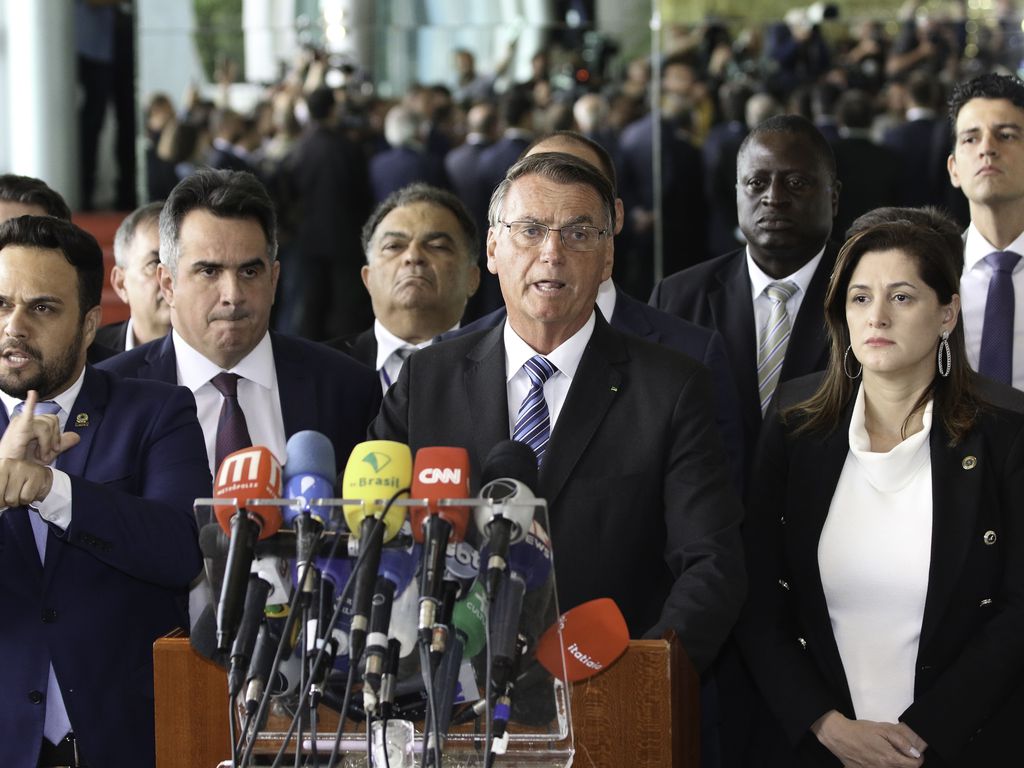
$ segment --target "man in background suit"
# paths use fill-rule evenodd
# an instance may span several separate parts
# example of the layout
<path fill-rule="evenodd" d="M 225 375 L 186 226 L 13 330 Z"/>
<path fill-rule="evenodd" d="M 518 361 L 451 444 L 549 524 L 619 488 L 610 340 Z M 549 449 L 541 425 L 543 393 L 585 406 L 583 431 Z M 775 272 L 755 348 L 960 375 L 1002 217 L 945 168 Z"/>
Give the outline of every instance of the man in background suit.
<path fill-rule="evenodd" d="M 840 194 L 832 150 L 814 126 L 803 117 L 788 115 L 768 119 L 751 130 L 741 147 L 738 158 L 737 205 L 740 227 L 748 243 L 746 248 L 729 253 L 665 278 L 654 290 L 650 303 L 658 308 L 718 332 L 724 337 L 738 392 L 747 461 L 757 439 L 763 415 L 775 385 L 770 376 L 760 381 L 758 348 L 776 301 L 768 293 L 769 284 L 782 283 L 792 292 L 785 302 L 787 325 L 792 329 L 770 362 L 777 382 L 825 368 L 827 354 L 823 318 L 824 293 L 838 249 L 828 241 Z"/>
<path fill-rule="evenodd" d="M 0 595 L 6 608 L 0 639 L 0 764 L 13 768 L 83 765 L 128 768 L 154 765 L 152 644 L 157 638 L 187 623 L 184 601 L 188 583 L 202 567 L 191 502 L 210 493 L 210 477 L 191 395 L 162 383 L 127 381 L 86 365 L 86 349 L 98 326 L 103 272 L 102 252 L 93 238 L 70 223 L 48 217 L 22 217 L 0 226 L 0 468 Z"/>
<path fill-rule="evenodd" d="M 110 275 L 111 286 L 122 302 L 129 305 L 131 313 L 127 320 L 106 325 L 97 330 L 96 338 L 101 344 L 117 352 L 129 350 L 139 345 L 165 336 L 170 329 L 169 309 L 164 300 L 158 281 L 159 247 L 158 220 L 164 202 L 158 201 L 140 207 L 126 217 L 117 230 L 114 241 L 115 264 Z"/>
<path fill-rule="evenodd" d="M 467 302 L 479 285 L 479 268 L 476 263 L 477 231 L 468 211 L 451 192 L 423 184 L 413 184 L 393 193 L 377 207 L 363 228 L 363 246 L 367 262 L 362 268 L 361 277 L 371 299 L 376 319 L 373 326 L 357 335 L 328 343 L 377 371 L 385 392 L 397 378 L 405 359 L 415 350 L 429 345 L 436 336 L 458 326 Z"/>
<path fill-rule="evenodd" d="M 955 140 L 946 165 L 952 185 L 961 189 L 970 204 L 971 223 L 965 234 L 964 268 L 960 285 L 965 339 L 971 367 L 988 377 L 1024 390 L 1024 258 L 1024 185 L 1024 84 L 1018 78 L 987 74 L 956 87 L 950 101 L 950 117 L 955 129 Z"/>
<path fill-rule="evenodd" d="M 656 637 L 675 629 L 697 669 L 706 668 L 730 628 L 743 597 L 745 582 L 738 545 L 739 505 L 730 483 L 713 417 L 708 371 L 688 357 L 612 329 L 595 309 L 598 286 L 612 274 L 615 197 L 610 182 L 590 164 L 561 153 L 539 153 L 517 162 L 493 194 L 487 243 L 488 269 L 498 275 L 508 312 L 506 323 L 429 347 L 409 358 L 370 431 L 371 436 L 407 442 L 413 450 L 430 445 L 460 445 L 469 450 L 473 480 L 479 479 L 483 461 L 494 445 L 514 435 L 534 449 L 540 466 L 537 494 L 547 499 L 561 610 L 598 597 L 611 597 L 622 610 L 632 637 Z"/>
<path fill-rule="evenodd" d="M 731 462 L 737 488 L 742 487 L 743 436 L 739 418 L 737 395 L 723 341 L 720 334 L 659 310 L 635 299 L 609 278 L 601 283 L 596 301 L 598 308 L 613 328 L 674 349 L 704 364 L 711 372 L 714 387 L 716 422 L 724 440 L 727 454 Z M 616 180 L 614 164 L 608 152 L 593 140 L 574 131 L 559 131 L 535 140 L 524 153 L 524 157 L 542 152 L 563 152 L 589 163 L 603 173 L 615 190 Z M 507 313 L 503 307 L 457 330 L 445 334 L 443 338 L 454 338 L 476 330 L 493 327 L 505 321 Z M 619 235 L 625 216 L 623 201 L 616 196 L 614 234 Z"/>
<path fill-rule="evenodd" d="M 187 386 L 195 395 L 200 423 L 204 430 L 211 470 L 215 470 L 218 424 L 233 384 L 252 444 L 267 446 L 283 464 L 286 459 L 286 438 L 301 430 L 318 430 L 334 444 L 339 471 L 353 446 L 364 439 L 366 426 L 377 411 L 381 392 L 373 372 L 341 354 L 313 342 L 268 332 L 269 317 L 280 268 L 274 207 L 262 184 L 251 173 L 205 170 L 188 177 L 176 186 L 161 212 L 159 281 L 171 314 L 172 334 L 107 360 L 103 367 L 125 376 L 160 380 Z"/>

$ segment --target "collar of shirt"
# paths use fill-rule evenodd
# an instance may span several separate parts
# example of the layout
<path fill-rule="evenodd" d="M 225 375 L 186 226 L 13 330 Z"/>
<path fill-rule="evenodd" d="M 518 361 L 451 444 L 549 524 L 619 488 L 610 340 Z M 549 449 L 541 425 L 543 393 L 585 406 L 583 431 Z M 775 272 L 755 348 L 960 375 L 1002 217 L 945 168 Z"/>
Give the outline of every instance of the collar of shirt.
<path fill-rule="evenodd" d="M 129 351 L 137 346 L 136 340 L 134 336 L 133 323 L 130 315 L 126 323 L 125 347 L 125 351 Z"/>
<path fill-rule="evenodd" d="M 375 319 L 374 324 L 374 334 L 377 344 L 376 370 L 380 371 L 388 360 L 395 351 L 403 347 L 410 346 L 421 349 L 431 345 L 432 339 L 416 344 L 412 344 L 398 337 L 383 326 L 379 320 Z"/>
<path fill-rule="evenodd" d="M 558 370 L 552 378 L 562 375 L 571 380 L 574 376 L 586 347 L 592 335 L 596 322 L 593 311 L 584 326 L 550 353 L 544 355 Z M 509 381 L 520 372 L 526 361 L 538 354 L 511 327 L 506 320 L 503 331 L 506 359 L 506 380 Z"/>
<path fill-rule="evenodd" d="M 592 312 L 588 320 L 580 330 L 545 357 L 558 369 L 545 383 L 544 396 L 548 407 L 551 430 L 555 428 L 561 409 L 568 395 L 571 384 L 596 324 L 596 313 Z M 509 416 L 509 436 L 513 434 L 520 407 L 532 386 L 528 375 L 522 368 L 526 361 L 537 354 L 510 326 L 506 319 L 503 330 L 506 361 L 506 392 Z"/>
<path fill-rule="evenodd" d="M 616 304 L 617 294 L 613 280 L 610 278 L 600 284 L 598 294 L 596 300 L 596 304 L 605 319 L 610 323 L 613 315 Z"/>
<path fill-rule="evenodd" d="M 211 379 L 224 369 L 218 366 L 188 344 L 176 331 L 172 331 L 172 340 L 176 354 L 179 384 L 187 387 L 194 393 L 209 383 Z M 236 365 L 230 371 L 267 389 L 272 389 L 275 382 L 275 366 L 269 333 L 266 333 L 257 346 Z"/>
<path fill-rule="evenodd" d="M 926 119 L 932 119 L 936 117 L 936 111 L 930 108 L 922 107 L 910 107 L 906 113 L 906 120 L 909 122 Z"/>
<path fill-rule="evenodd" d="M 796 272 L 778 280 L 767 275 L 756 263 L 751 256 L 749 246 L 746 250 L 746 257 L 752 292 L 752 299 L 756 301 L 763 293 L 765 289 L 770 283 L 780 281 L 790 281 L 796 284 L 799 290 L 794 296 L 806 294 L 810 282 L 823 256 L 824 248 L 804 266 Z"/>
<path fill-rule="evenodd" d="M 1005 248 L 1000 249 L 989 243 L 972 222 L 968 228 L 966 233 L 964 255 L 964 272 L 966 273 L 980 266 L 980 267 L 990 271 L 991 269 L 984 260 L 991 253 L 997 251 L 1012 251 L 1024 256 L 1024 232 L 1022 232 Z M 1024 267 L 1024 259 L 1022 259 L 1014 269 L 1014 273 Z"/>
<path fill-rule="evenodd" d="M 65 429 L 69 416 L 83 384 L 85 371 L 84 367 L 75 382 L 65 390 L 51 399 L 59 405 L 61 410 L 58 416 L 61 431 Z M 11 396 L 0 390 L 0 398 L 6 410 L 9 420 L 15 407 L 24 401 Z"/>

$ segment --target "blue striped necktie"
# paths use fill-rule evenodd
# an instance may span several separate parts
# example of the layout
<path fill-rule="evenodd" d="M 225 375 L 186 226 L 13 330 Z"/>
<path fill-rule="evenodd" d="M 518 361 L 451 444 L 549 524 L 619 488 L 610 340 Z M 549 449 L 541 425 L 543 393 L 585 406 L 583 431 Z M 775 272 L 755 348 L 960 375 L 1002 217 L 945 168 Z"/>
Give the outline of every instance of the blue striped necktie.
<path fill-rule="evenodd" d="M 520 407 L 513 433 L 513 440 L 527 444 L 532 448 L 537 456 L 538 464 L 542 461 L 550 436 L 550 416 L 548 407 L 544 397 L 544 384 L 557 369 L 551 362 L 541 355 L 536 355 L 524 363 L 523 368 L 531 382 L 531 387 Z"/>
<path fill-rule="evenodd" d="M 71 726 L 61 692 L 51 663 L 49 669 L 45 705 L 44 735 L 53 745 L 59 743 L 70 730 Z M 27 511 L 41 562 L 45 560 L 45 551 L 49 528 L 38 513 L 34 511 Z M 59 415 L 61 408 L 55 401 L 43 401 L 36 404 L 35 415 Z M 21 413 L 24 403 L 19 403 L 14 410 L 15 415 Z"/>

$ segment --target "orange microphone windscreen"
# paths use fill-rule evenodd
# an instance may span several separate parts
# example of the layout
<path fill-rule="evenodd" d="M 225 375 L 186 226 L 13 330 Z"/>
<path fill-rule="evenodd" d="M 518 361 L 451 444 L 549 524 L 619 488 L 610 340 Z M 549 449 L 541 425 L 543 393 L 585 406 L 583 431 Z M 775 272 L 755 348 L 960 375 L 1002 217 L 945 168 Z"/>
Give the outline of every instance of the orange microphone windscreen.
<path fill-rule="evenodd" d="M 599 598 L 576 606 L 562 615 L 557 623 L 547 629 L 537 643 L 536 658 L 552 676 L 561 677 L 562 654 L 564 651 L 566 679 L 570 682 L 574 682 L 594 676 L 615 662 L 626 650 L 629 640 L 628 630 L 621 612 L 613 600 L 609 598 Z M 561 640 L 557 631 L 561 625 Z"/>

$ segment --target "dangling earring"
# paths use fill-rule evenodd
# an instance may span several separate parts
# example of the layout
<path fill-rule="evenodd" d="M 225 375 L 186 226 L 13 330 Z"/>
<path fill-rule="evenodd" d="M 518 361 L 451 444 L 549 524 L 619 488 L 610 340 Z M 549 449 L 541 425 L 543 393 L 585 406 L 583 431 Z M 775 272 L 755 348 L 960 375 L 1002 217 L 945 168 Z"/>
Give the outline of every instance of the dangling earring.
<path fill-rule="evenodd" d="M 937 366 L 940 376 L 947 378 L 951 370 L 952 363 L 950 346 L 948 342 L 949 330 L 944 330 L 941 335 L 941 339 L 938 346 L 937 355 Z"/>
<path fill-rule="evenodd" d="M 852 345 L 849 345 L 844 354 L 843 363 L 844 374 L 850 379 L 853 380 L 859 377 L 863 370 L 863 365 L 861 365 L 859 370 L 855 374 L 851 374 L 849 370 L 848 361 L 849 355 L 852 349 Z"/>

